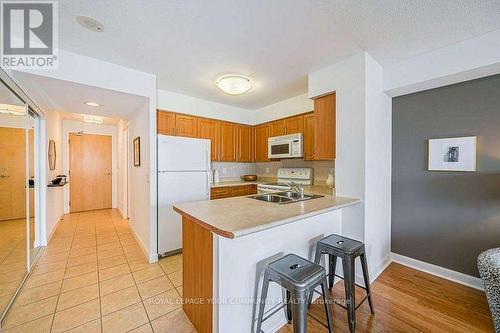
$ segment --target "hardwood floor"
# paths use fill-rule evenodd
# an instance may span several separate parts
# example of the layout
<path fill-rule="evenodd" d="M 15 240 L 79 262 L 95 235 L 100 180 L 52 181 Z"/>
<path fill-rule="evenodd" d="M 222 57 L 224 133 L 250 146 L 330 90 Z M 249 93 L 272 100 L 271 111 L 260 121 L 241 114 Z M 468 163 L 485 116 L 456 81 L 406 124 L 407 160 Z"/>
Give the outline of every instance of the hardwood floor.
<path fill-rule="evenodd" d="M 372 286 L 376 314 L 371 317 L 367 301 L 361 305 L 356 314 L 356 332 L 482 332 L 494 332 L 492 321 L 484 293 L 480 291 L 397 264 L 393 262 L 377 279 Z M 347 316 L 346 311 L 339 306 L 332 306 L 335 333 L 348 333 Z M 325 319 L 323 305 L 316 303 L 311 306 L 310 314 L 324 323 Z M 309 318 L 308 328 L 310 333 L 328 332 L 328 330 L 313 320 Z M 344 291 L 342 281 L 333 287 L 332 296 L 337 299 L 344 299 Z M 364 295 L 364 290 L 356 288 L 356 297 L 359 302 Z M 290 324 L 278 331 L 282 333 L 293 332 Z"/>

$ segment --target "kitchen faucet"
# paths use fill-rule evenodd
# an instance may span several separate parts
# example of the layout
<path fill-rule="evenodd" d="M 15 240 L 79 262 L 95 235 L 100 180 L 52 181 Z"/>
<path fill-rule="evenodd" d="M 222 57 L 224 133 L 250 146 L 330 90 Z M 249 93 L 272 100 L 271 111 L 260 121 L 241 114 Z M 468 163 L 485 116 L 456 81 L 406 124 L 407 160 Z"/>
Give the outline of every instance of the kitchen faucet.
<path fill-rule="evenodd" d="M 300 198 L 304 198 L 304 188 L 299 186 L 295 183 L 295 182 L 291 181 L 287 184 L 293 192 L 301 196 L 300 197 Z"/>

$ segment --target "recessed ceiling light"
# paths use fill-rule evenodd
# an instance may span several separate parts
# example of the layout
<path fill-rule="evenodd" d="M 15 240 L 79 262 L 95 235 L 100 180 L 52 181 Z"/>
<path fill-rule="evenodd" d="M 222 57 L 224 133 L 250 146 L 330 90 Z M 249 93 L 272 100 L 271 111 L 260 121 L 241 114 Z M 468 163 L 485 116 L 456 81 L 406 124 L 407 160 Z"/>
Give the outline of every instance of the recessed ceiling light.
<path fill-rule="evenodd" d="M 93 102 L 85 102 L 83 103 L 89 106 L 95 107 L 99 107 L 100 105 L 99 103 Z"/>
<path fill-rule="evenodd" d="M 214 82 L 220 89 L 226 93 L 233 95 L 239 95 L 244 93 L 248 91 L 252 86 L 251 79 L 243 75 L 237 74 L 228 74 L 220 77 Z"/>
<path fill-rule="evenodd" d="M 81 25 L 87 29 L 94 32 L 100 32 L 104 31 L 104 25 L 100 22 L 96 20 L 93 18 L 85 16 L 76 16 L 76 21 Z"/>

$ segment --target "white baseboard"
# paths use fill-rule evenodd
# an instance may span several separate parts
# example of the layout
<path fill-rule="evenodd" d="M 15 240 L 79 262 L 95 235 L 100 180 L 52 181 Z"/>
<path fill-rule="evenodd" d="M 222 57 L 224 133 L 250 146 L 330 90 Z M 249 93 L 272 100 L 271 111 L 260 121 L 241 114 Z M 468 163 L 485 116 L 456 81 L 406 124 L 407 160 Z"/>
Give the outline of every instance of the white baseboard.
<path fill-rule="evenodd" d="M 42 246 L 47 246 L 50 242 L 50 241 L 55 233 L 59 225 L 64 218 L 64 215 L 66 214 L 62 214 L 54 226 L 47 240 L 46 244 L 42 244 Z"/>
<path fill-rule="evenodd" d="M 132 234 L 139 245 L 144 254 L 150 263 L 153 263 L 158 261 L 158 254 L 150 254 L 147 248 L 142 241 L 138 235 L 129 220 L 129 227 L 132 233 Z"/>
<path fill-rule="evenodd" d="M 468 275 L 445 268 L 401 255 L 395 253 L 391 253 L 392 261 L 427 273 L 458 283 L 480 290 L 484 290 L 483 282 L 479 278 Z"/>

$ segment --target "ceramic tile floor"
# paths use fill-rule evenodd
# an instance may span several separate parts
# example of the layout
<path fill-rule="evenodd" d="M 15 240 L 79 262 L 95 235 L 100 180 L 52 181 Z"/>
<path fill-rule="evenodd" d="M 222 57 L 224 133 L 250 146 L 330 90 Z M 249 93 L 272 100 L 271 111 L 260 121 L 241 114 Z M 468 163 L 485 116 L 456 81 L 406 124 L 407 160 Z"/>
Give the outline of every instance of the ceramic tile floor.
<path fill-rule="evenodd" d="M 18 220 L 0 221 L 0 313 L 7 306 L 18 287 L 22 281 L 26 273 L 26 219 L 16 219 Z"/>
<path fill-rule="evenodd" d="M 2 324 L 2 332 L 174 332 L 179 333 L 194 332 L 194 328 L 183 312 L 181 306 L 182 284 L 182 255 L 161 259 L 158 263 L 149 264 L 129 229 L 127 220 L 122 220 L 117 210 L 103 210 L 66 215 L 59 225 L 47 248 L 43 251 L 36 265 Z"/>

